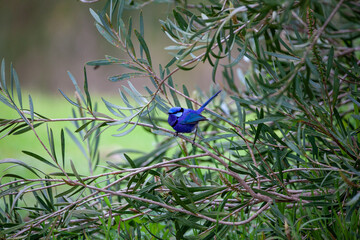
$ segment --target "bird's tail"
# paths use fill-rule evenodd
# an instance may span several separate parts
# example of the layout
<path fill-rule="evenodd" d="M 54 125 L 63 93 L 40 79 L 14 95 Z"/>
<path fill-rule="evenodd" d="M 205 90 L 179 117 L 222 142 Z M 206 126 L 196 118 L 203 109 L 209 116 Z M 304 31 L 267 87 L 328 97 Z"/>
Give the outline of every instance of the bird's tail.
<path fill-rule="evenodd" d="M 210 102 L 223 90 L 221 90 L 219 91 L 206 101 L 197 111 L 199 113 L 201 113 Z"/>

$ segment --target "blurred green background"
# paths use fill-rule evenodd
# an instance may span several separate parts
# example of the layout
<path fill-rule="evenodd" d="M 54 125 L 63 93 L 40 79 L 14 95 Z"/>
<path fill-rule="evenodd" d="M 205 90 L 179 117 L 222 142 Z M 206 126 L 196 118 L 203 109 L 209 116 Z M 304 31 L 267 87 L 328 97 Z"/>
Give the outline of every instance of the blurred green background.
<path fill-rule="evenodd" d="M 114 56 L 120 58 L 127 58 L 122 52 L 107 42 L 98 32 L 94 24 L 94 20 L 89 12 L 89 8 L 101 10 L 105 1 L 88 4 L 73 0 L 33 0 L 29 1 L 17 0 L 0 0 L 0 53 L 8 62 L 12 61 L 19 75 L 22 86 L 31 91 L 57 91 L 57 89 L 72 90 L 73 86 L 66 72 L 70 71 L 80 83 L 83 79 L 83 67 L 86 62 L 102 58 L 106 55 Z M 173 57 L 163 48 L 172 44 L 161 30 L 159 19 L 166 19 L 168 14 L 176 6 L 173 4 L 149 4 L 142 9 L 144 17 L 145 29 L 145 37 L 153 58 L 154 66 L 165 65 Z M 105 92 L 110 95 L 121 83 L 113 83 L 107 80 L 107 77 L 121 73 L 124 69 L 117 67 L 102 67 L 95 70 L 88 66 L 88 74 L 91 92 Z M 206 64 L 200 63 L 196 71 L 177 74 L 174 79 L 180 86 L 184 83 L 188 84 L 190 89 L 197 85 L 205 85 L 211 79 L 211 75 Z M 133 20 L 133 26 L 138 29 L 139 10 L 132 10 L 126 9 L 123 18 L 126 24 L 130 15 Z M 139 86 L 144 86 L 143 80 L 135 79 L 132 84 Z"/>
<path fill-rule="evenodd" d="M 50 118 L 64 118 L 71 117 L 71 106 L 61 95 L 57 89 L 64 91 L 70 98 L 74 98 L 74 88 L 68 76 L 67 71 L 72 72 L 81 87 L 83 83 L 83 68 L 86 62 L 102 58 L 106 55 L 122 58 L 126 58 L 125 54 L 110 44 L 98 33 L 88 8 L 101 10 L 105 1 L 89 4 L 73 0 L 34 0 L 30 1 L 16 0 L 0 0 L 0 56 L 6 60 L 7 72 L 11 61 L 18 74 L 22 88 L 23 96 L 27 101 L 29 93 L 33 100 L 35 111 Z M 145 38 L 152 54 L 154 66 L 166 65 L 172 57 L 164 48 L 172 44 L 161 30 L 159 19 L 166 19 L 167 15 L 176 6 L 172 4 L 149 4 L 142 9 L 145 23 Z M 90 94 L 99 102 L 100 112 L 109 113 L 100 99 L 102 97 L 117 105 L 122 105 L 117 89 L 128 82 L 111 82 L 106 78 L 127 71 L 119 67 L 112 66 L 97 68 L 87 67 Z M 152 137 L 140 128 L 125 137 L 119 138 L 110 136 L 116 133 L 116 128 L 112 128 L 103 133 L 100 147 L 103 161 L 121 161 L 121 159 L 107 157 L 108 153 L 121 148 L 140 148 L 144 150 L 150 150 L 153 144 Z M 0 159 L 10 158 L 19 159 L 28 163 L 34 163 L 34 160 L 22 153 L 22 150 L 31 151 L 47 157 L 46 153 L 32 132 L 21 135 L 11 136 L 0 139 Z M 211 78 L 211 70 L 207 64 L 199 63 L 195 71 L 185 72 L 180 70 L 173 78 L 177 88 L 182 89 L 182 84 L 186 84 L 190 91 L 199 85 L 204 91 L 208 91 Z M 79 166 L 87 161 L 68 136 L 67 139 L 67 158 L 72 160 Z M 76 128 L 70 123 L 50 123 L 49 127 L 53 128 L 56 144 L 60 146 L 60 128 L 68 127 L 73 132 Z M 124 13 L 123 17 L 125 24 L 131 15 L 133 21 L 133 26 L 137 29 L 140 11 L 127 9 Z M 6 106 L 0 103 L 0 118 L 16 118 L 17 114 Z M 132 84 L 141 91 L 144 85 L 151 85 L 148 79 L 133 79 Z M 48 145 L 46 124 L 38 127 L 38 132 L 44 142 Z M 80 168 L 80 172 L 87 172 L 88 168 Z M 0 169 L 5 169 L 4 163 Z"/>

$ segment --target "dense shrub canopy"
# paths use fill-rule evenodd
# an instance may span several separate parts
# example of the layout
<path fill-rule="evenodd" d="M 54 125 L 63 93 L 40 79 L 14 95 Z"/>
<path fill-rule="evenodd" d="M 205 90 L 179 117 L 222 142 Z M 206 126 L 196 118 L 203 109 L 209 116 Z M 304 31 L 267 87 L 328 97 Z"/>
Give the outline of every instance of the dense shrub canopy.
<path fill-rule="evenodd" d="M 31 96 L 25 104 L 16 72 L 12 66 L 8 75 L 4 59 L 1 66 L 0 108 L 10 107 L 20 116 L 15 119 L 0 119 L 1 141 L 6 141 L 6 136 L 31 131 L 46 151 L 47 155 L 28 151 L 23 152 L 34 158 L 34 165 L 13 159 L 2 159 L 0 163 L 20 166 L 30 172 L 34 178 L 25 178 L 8 170 L 2 173 L 1 184 L 0 225 L 3 238 L 146 239 L 321 239 L 359 239 L 360 171 L 360 91 L 359 84 L 360 4 L 355 1 L 334 0 L 312 1 L 175 1 L 170 17 L 159 21 L 164 34 L 174 43 L 170 46 L 163 46 L 175 57 L 168 63 L 154 63 L 144 31 L 143 13 L 139 11 L 139 27 L 121 16 L 125 8 L 139 9 L 151 2 L 173 2 L 169 1 L 134 1 L 108 0 L 103 9 L 90 9 L 97 29 L 108 42 L 127 54 L 126 59 L 109 56 L 85 64 L 83 87 L 79 86 L 76 79 L 69 73 L 76 90 L 75 99 L 60 91 L 74 109 L 72 118 L 52 119 L 35 112 Z M 113 65 L 125 68 L 127 73 L 110 77 L 110 81 L 121 82 L 120 96 L 123 102 L 122 106 L 102 99 L 109 112 L 99 112 L 88 88 L 86 66 Z M 132 149 L 119 149 L 116 153 L 123 157 L 124 162 L 116 163 L 109 161 L 107 167 L 99 168 L 101 158 L 99 146 L 101 134 L 105 131 L 111 131 L 115 137 L 127 138 L 129 133 L 137 128 L 143 128 L 153 136 L 154 148 L 147 153 L 136 143 Z M 198 137 L 194 142 L 191 135 L 177 134 L 167 125 L 166 114 L 171 106 L 180 106 L 196 109 L 220 88 L 224 90 L 207 108 L 204 113 L 210 120 L 201 124 Z M 199 62 L 207 63 L 213 71 L 213 79 L 209 79 L 210 93 L 198 91 L 196 98 L 189 93 L 186 85 L 179 87 L 176 83 L 176 75 L 181 71 L 195 71 Z M 72 153 L 66 151 L 71 140 L 87 155 L 89 166 L 88 176 L 81 175 L 70 157 Z M 56 121 L 74 122 L 76 129 L 60 130 L 60 136 L 54 134 L 50 124 Z M 145 89 L 136 89 L 131 82 L 135 78 L 141 78 Z M 48 136 L 39 136 L 37 132 L 45 122 L 48 127 Z M 36 165 L 39 161 L 53 167 L 48 173 Z M 222 79 L 216 77 L 220 71 Z"/>

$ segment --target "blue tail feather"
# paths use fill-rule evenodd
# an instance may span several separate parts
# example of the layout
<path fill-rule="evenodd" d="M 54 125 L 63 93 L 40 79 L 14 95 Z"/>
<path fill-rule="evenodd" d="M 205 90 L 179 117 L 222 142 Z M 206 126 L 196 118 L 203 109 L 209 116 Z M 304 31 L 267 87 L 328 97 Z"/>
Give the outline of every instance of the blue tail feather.
<path fill-rule="evenodd" d="M 210 102 L 223 90 L 221 90 L 219 91 L 205 102 L 197 111 L 199 113 L 201 113 Z"/>

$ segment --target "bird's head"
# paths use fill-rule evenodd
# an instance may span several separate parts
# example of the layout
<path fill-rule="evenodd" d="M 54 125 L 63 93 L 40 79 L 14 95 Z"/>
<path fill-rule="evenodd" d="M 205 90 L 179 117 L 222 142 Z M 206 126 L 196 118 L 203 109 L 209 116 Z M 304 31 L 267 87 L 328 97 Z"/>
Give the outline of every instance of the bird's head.
<path fill-rule="evenodd" d="M 184 109 L 180 107 L 173 107 L 169 109 L 168 113 L 169 115 L 173 115 L 177 117 L 183 116 L 182 115 L 184 111 Z"/>

